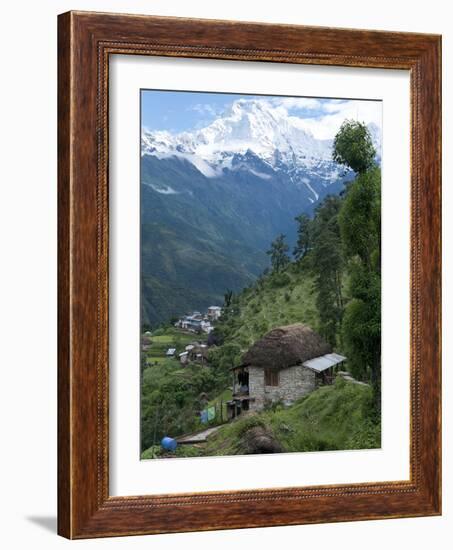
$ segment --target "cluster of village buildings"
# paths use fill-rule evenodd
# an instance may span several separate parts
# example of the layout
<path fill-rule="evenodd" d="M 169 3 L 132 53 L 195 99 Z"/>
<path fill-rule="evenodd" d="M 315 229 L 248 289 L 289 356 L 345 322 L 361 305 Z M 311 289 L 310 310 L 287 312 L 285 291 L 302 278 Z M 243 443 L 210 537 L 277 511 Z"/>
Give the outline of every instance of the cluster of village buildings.
<path fill-rule="evenodd" d="M 214 329 L 213 323 L 219 319 L 222 312 L 222 308 L 218 306 L 210 306 L 207 310 L 205 314 L 195 311 L 191 314 L 182 316 L 173 326 L 197 334 L 205 333 L 208 334 Z M 207 355 L 208 347 L 206 344 L 195 341 L 185 347 L 184 351 L 178 354 L 176 348 L 172 347 L 168 348 L 165 354 L 167 358 L 178 358 L 182 366 L 194 361 L 204 364 L 207 362 Z M 142 334 L 141 347 L 142 351 L 147 351 L 151 349 L 152 341 L 152 335 L 149 331 Z"/>
<path fill-rule="evenodd" d="M 208 352 L 208 348 L 207 344 L 195 341 L 184 347 L 184 351 L 178 354 L 176 347 L 171 347 L 166 350 L 165 356 L 169 358 L 178 358 L 181 364 L 185 365 L 191 362 L 198 362 L 202 364 L 207 363 Z M 141 342 L 141 349 L 145 352 L 151 349 L 152 345 L 152 336 L 151 332 L 145 332 L 142 337 Z"/>
<path fill-rule="evenodd" d="M 222 308 L 218 306 L 210 306 L 204 314 L 195 310 L 192 314 L 183 316 L 175 323 L 175 327 L 196 333 L 203 333 L 209 334 L 214 328 L 213 323 L 219 319 L 222 312 Z M 197 342 L 193 342 L 185 347 L 184 351 L 178 354 L 179 362 L 184 365 L 192 361 L 203 363 L 207 362 L 207 353 L 208 345 Z M 169 357 L 174 357 L 176 353 L 176 348 L 168 348 L 166 355 Z"/>
<path fill-rule="evenodd" d="M 221 317 L 222 308 L 218 306 L 210 306 L 207 310 L 205 314 L 196 311 L 189 315 L 184 315 L 175 323 L 175 327 L 191 331 L 197 333 L 204 332 L 208 334 L 214 329 L 213 323 Z"/>

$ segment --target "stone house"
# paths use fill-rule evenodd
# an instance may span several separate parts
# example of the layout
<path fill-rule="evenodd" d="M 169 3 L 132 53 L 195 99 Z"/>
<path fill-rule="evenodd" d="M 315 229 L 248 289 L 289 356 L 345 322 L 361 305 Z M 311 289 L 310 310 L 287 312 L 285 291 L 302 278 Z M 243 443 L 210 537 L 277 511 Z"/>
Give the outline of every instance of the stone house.
<path fill-rule="evenodd" d="M 334 368 L 344 361 L 345 357 L 332 352 L 331 346 L 323 340 L 321 336 L 306 325 L 294 324 L 273 329 L 257 342 L 243 355 L 241 365 L 233 368 L 233 397 L 228 406 L 230 419 L 247 410 L 261 410 L 268 404 L 279 402 L 288 405 L 314 390 L 321 384 L 330 383 L 334 376 Z"/>

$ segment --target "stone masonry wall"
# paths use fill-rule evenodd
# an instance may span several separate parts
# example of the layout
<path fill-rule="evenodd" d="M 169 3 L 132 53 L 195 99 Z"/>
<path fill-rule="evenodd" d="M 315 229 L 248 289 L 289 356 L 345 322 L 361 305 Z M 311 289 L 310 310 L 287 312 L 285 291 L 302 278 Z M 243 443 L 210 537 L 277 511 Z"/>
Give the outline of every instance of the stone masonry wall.
<path fill-rule="evenodd" d="M 250 397 L 254 397 L 255 401 L 250 401 L 250 410 L 261 410 L 267 403 L 271 403 L 277 401 L 282 401 L 285 405 L 289 405 L 301 397 L 310 393 L 316 389 L 316 376 L 314 372 L 307 368 L 300 365 L 298 366 L 290 367 L 279 371 L 279 386 L 265 386 L 264 381 L 264 369 L 252 366 L 248 367 L 249 375 L 249 391 Z"/>

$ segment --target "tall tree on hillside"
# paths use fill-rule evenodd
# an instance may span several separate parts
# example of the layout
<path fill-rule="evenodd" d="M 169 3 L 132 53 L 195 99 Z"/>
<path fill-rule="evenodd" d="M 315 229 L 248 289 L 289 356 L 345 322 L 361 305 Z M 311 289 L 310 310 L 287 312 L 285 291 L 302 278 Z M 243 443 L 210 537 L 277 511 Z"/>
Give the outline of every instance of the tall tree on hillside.
<path fill-rule="evenodd" d="M 231 305 L 232 300 L 233 296 L 233 291 L 230 289 L 228 289 L 224 294 L 224 307 L 227 308 Z"/>
<path fill-rule="evenodd" d="M 369 132 L 365 125 L 352 121 L 345 121 L 335 138 L 333 158 L 355 170 L 359 174 L 348 188 L 339 217 L 339 223 L 344 253 L 348 268 L 351 299 L 345 309 L 342 328 L 342 338 L 351 369 L 355 375 L 364 377 L 370 374 L 374 390 L 375 404 L 379 410 L 380 404 L 381 346 L 381 270 L 380 266 L 381 236 L 381 204 L 380 195 L 381 171 L 374 163 L 375 152 Z"/>
<path fill-rule="evenodd" d="M 303 213 L 298 216 L 295 219 L 298 225 L 297 234 L 297 241 L 293 251 L 293 254 L 296 260 L 300 260 L 306 255 L 310 248 L 311 244 L 312 223 L 310 218 L 307 214 Z"/>
<path fill-rule="evenodd" d="M 289 264 L 290 260 L 288 255 L 289 247 L 285 241 L 285 235 L 279 234 L 271 244 L 270 248 L 267 252 L 271 259 L 271 264 L 274 271 L 279 272 L 285 267 Z"/>
<path fill-rule="evenodd" d="M 380 169 L 376 168 L 358 176 L 349 189 L 339 219 L 345 254 L 348 261 L 348 270 L 350 277 L 350 294 L 352 299 L 346 307 L 343 326 L 343 339 L 349 355 L 351 367 L 357 375 L 365 375 L 369 369 L 373 384 L 379 392 L 381 352 L 381 315 L 380 311 L 381 297 L 380 234 L 380 178 Z"/>
<path fill-rule="evenodd" d="M 366 125 L 354 120 L 345 120 L 342 124 L 334 139 L 333 156 L 333 160 L 340 164 L 348 166 L 358 174 L 363 173 L 370 169 L 374 164 L 376 152 L 372 142 L 371 136 Z"/>
<path fill-rule="evenodd" d="M 343 263 L 342 250 L 338 217 L 342 202 L 342 197 L 328 196 L 320 206 L 316 209 L 316 213 L 312 223 L 312 239 L 310 257 L 311 269 L 315 276 L 315 286 L 317 293 L 316 301 L 320 322 L 319 330 L 326 340 L 334 346 L 337 342 L 337 338 L 340 330 L 343 308 L 342 281 Z"/>

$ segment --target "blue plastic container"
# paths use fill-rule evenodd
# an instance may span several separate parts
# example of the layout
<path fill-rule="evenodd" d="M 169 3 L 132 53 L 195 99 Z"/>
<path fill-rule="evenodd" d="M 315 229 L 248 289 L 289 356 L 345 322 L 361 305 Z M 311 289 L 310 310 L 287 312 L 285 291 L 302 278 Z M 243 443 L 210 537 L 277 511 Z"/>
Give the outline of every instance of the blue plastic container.
<path fill-rule="evenodd" d="M 161 445 L 164 450 L 173 452 L 176 450 L 177 446 L 177 441 L 174 439 L 167 436 L 165 436 L 161 441 Z"/>

